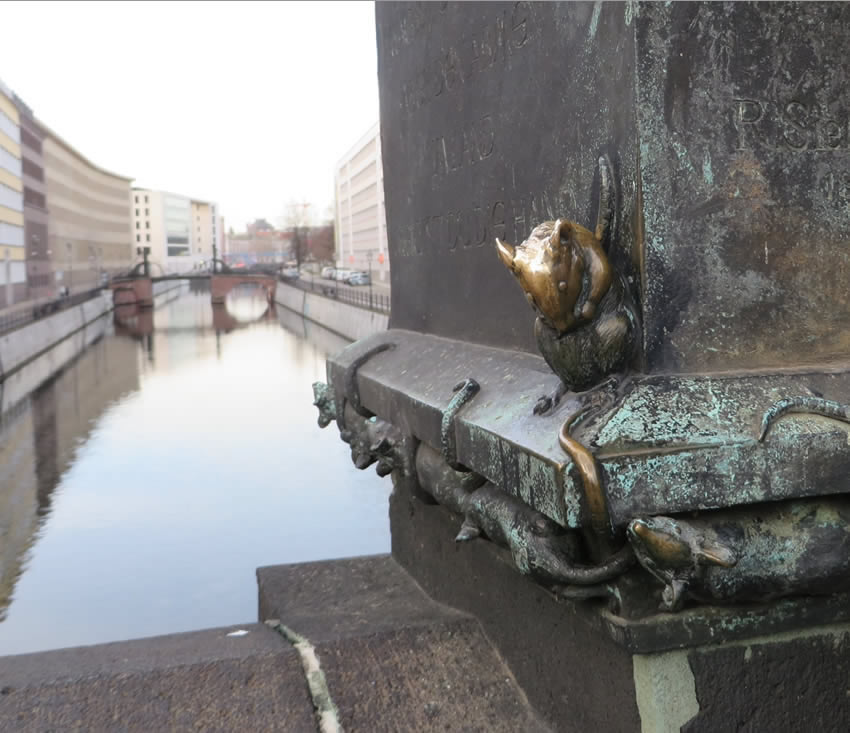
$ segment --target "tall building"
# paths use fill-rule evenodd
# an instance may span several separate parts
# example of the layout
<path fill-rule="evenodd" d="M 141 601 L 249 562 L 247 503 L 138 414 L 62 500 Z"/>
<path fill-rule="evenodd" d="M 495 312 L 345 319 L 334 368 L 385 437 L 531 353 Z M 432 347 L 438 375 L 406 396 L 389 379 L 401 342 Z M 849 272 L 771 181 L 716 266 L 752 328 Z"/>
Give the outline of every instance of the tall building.
<path fill-rule="evenodd" d="M 336 204 L 335 230 L 337 267 L 367 271 L 371 269 L 374 280 L 389 281 L 389 261 L 387 251 L 387 238 L 379 123 L 375 123 L 342 158 L 337 164 L 335 172 Z"/>
<path fill-rule="evenodd" d="M 27 299 L 41 299 L 54 295 L 56 290 L 53 264 L 48 253 L 48 226 L 47 189 L 44 171 L 43 144 L 45 131 L 35 118 L 33 112 L 16 94 L 14 100 L 19 116 L 22 160 L 24 212 L 24 233 L 27 292 Z"/>
<path fill-rule="evenodd" d="M 20 122 L 18 111 L 13 101 L 13 92 L 0 81 L 0 307 L 10 305 L 26 298 L 26 278 L 24 224 L 23 181 Z"/>
<path fill-rule="evenodd" d="M 92 163 L 41 122 L 45 135 L 42 146 L 47 195 L 48 217 L 48 254 L 52 261 L 55 283 L 72 293 L 97 287 L 105 274 L 111 276 L 127 271 L 135 260 L 135 253 L 131 246 L 131 221 L 129 213 L 130 185 L 132 179 L 109 172 Z"/>
<path fill-rule="evenodd" d="M 222 236 L 221 223 L 216 204 L 168 192 L 134 187 L 132 192 L 131 209 L 133 244 L 137 246 L 147 246 L 151 247 L 150 260 L 167 272 L 179 272 L 193 269 L 209 262 L 213 256 L 213 244 L 220 254 L 222 246 Z"/>

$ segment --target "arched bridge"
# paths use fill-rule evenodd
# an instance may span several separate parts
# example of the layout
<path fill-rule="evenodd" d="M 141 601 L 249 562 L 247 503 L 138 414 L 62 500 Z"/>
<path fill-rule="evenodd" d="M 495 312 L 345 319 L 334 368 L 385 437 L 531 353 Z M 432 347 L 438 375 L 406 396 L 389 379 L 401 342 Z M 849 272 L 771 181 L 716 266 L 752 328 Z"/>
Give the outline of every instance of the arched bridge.
<path fill-rule="evenodd" d="M 154 306 L 154 283 L 177 280 L 207 280 L 210 284 L 211 300 L 214 305 L 224 303 L 229 292 L 236 287 L 247 284 L 259 286 L 265 291 L 267 302 L 273 303 L 278 279 L 273 275 L 261 273 L 246 273 L 236 272 L 219 260 L 214 260 L 213 271 L 206 273 L 178 274 L 169 274 L 151 277 L 148 263 L 140 263 L 125 276 L 115 278 L 108 284 L 113 293 L 113 302 L 115 306 L 134 304 L 142 308 Z"/>

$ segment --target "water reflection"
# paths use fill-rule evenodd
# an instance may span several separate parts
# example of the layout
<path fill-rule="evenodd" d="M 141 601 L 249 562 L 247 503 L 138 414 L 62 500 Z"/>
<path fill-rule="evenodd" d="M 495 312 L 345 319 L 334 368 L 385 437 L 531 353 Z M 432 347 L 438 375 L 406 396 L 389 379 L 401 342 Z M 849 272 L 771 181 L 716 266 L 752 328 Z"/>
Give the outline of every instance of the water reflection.
<path fill-rule="evenodd" d="M 267 313 L 263 297 L 241 292 L 225 305 L 236 326 L 218 330 L 207 292 L 184 292 L 178 299 L 152 312 L 153 330 L 135 335 L 124 325 L 111 330 L 68 367 L 29 395 L 16 417 L 4 415 L 0 435 L 0 522 L 0 579 L 0 601 L 9 605 L 0 628 L 0 653 L 14 653 L 244 622 L 256 619 L 256 566 L 389 551 L 389 532 L 386 504 L 390 481 L 351 468 L 348 450 L 333 430 L 319 431 L 309 385 L 324 376 L 326 351 L 346 344 L 341 338 L 294 321 L 288 311 Z"/>

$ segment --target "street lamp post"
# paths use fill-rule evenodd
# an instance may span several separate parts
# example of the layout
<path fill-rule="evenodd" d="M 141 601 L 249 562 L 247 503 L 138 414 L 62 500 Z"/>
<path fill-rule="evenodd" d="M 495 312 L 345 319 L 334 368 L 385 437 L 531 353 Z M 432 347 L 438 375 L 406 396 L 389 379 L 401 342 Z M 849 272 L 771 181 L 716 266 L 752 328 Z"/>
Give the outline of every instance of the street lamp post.
<path fill-rule="evenodd" d="M 373 252 L 370 248 L 367 252 L 368 271 L 369 289 L 369 306 L 371 310 L 373 306 L 372 276 L 371 264 Z"/>
<path fill-rule="evenodd" d="M 66 242 L 66 246 L 68 255 L 67 264 L 68 262 L 67 272 L 67 276 L 66 295 L 70 296 L 73 285 L 72 262 L 72 246 L 73 246 L 71 242 Z"/>

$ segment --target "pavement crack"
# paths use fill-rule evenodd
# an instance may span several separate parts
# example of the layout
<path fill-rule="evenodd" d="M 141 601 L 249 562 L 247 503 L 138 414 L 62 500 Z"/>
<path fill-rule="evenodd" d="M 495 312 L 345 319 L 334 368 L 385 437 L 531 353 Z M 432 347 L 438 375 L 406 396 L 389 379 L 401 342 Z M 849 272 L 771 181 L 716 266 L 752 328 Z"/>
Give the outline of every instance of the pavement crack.
<path fill-rule="evenodd" d="M 331 696 L 324 673 L 314 647 L 309 640 L 283 624 L 277 618 L 264 621 L 266 625 L 275 630 L 285 638 L 295 649 L 299 653 L 312 702 L 317 714 L 319 733 L 345 733 L 340 722 L 338 710 Z"/>

